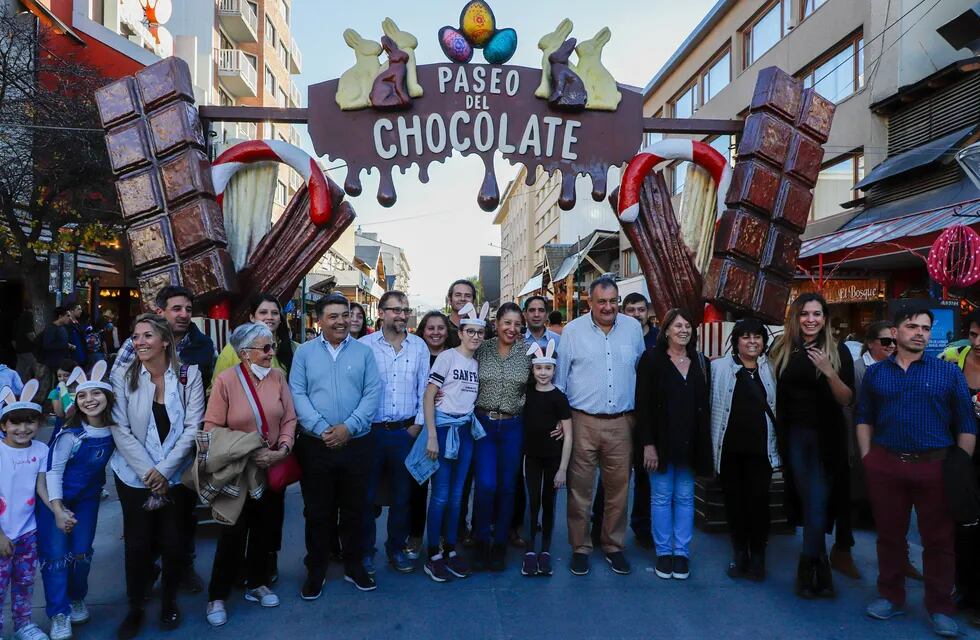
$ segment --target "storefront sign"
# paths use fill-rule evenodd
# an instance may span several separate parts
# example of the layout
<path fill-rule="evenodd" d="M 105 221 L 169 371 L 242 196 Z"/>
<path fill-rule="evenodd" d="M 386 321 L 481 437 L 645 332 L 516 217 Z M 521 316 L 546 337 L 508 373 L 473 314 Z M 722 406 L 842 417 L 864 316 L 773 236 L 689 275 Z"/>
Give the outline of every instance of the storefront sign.
<path fill-rule="evenodd" d="M 792 286 L 789 303 L 790 303 L 803 293 L 812 292 L 818 292 L 822 294 L 829 304 L 839 304 L 883 301 L 885 296 L 886 286 L 885 279 L 860 279 L 858 280 L 833 280 L 824 282 L 822 290 L 818 289 L 816 283 L 809 281 L 796 283 Z"/>

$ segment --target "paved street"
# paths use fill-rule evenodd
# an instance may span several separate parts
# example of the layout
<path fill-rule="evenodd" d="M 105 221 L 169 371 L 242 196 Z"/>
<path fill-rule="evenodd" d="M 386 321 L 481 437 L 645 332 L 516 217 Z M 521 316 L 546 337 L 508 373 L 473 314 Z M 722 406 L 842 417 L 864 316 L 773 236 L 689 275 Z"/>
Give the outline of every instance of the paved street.
<path fill-rule="evenodd" d="M 922 585 L 910 582 L 910 613 L 903 619 L 880 623 L 863 617 L 863 607 L 874 595 L 874 543 L 872 535 L 860 531 L 855 556 L 866 578 L 858 583 L 837 577 L 837 601 L 802 602 L 792 594 L 798 538 L 778 535 L 771 543 L 770 577 L 764 584 L 736 583 L 724 575 L 729 551 L 727 536 L 696 533 L 693 545 L 692 578 L 685 582 L 659 580 L 652 571 L 652 552 L 627 549 L 635 571 L 625 578 L 612 573 L 600 554 L 594 554 L 592 574 L 584 578 L 571 575 L 566 568 L 569 555 L 563 519 L 555 539 L 556 574 L 551 578 L 526 578 L 519 575 L 519 552 L 510 550 L 508 571 L 503 574 L 479 574 L 455 583 L 435 584 L 420 571 L 404 576 L 379 563 L 378 590 L 362 594 L 343 581 L 341 567 L 332 565 L 322 599 L 314 602 L 301 601 L 298 594 L 303 576 L 302 498 L 296 485 L 287 496 L 287 522 L 280 562 L 280 581 L 274 586 L 282 601 L 280 608 L 264 610 L 244 600 L 238 590 L 229 602 L 229 623 L 215 630 L 204 621 L 205 594 L 181 596 L 184 623 L 178 632 L 164 633 L 157 628 L 158 600 L 150 603 L 144 638 L 209 638 L 233 640 L 255 638 L 284 640 L 284 636 L 318 638 L 466 638 L 678 638 L 850 638 L 894 640 L 931 637 L 922 605 Z M 93 621 L 76 629 L 76 638 L 110 638 L 126 610 L 120 505 L 113 494 L 102 503 L 89 600 Z M 197 570 L 207 580 L 215 542 L 210 537 L 199 540 Z M 43 590 L 38 577 L 34 619 L 47 629 L 43 608 Z M 913 556 L 919 564 L 921 548 L 913 544 Z M 980 637 L 976 630 L 967 630 L 967 637 Z"/>

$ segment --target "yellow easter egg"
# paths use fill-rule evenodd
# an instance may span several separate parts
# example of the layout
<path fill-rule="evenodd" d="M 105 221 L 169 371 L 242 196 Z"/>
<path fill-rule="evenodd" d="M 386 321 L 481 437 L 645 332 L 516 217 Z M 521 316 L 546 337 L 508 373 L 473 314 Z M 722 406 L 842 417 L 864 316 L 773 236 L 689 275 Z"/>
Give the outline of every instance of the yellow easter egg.
<path fill-rule="evenodd" d="M 482 48 L 488 43 L 495 33 L 495 17 L 489 5 L 482 0 L 473 0 L 466 4 L 461 13 L 460 20 L 460 30 L 475 48 Z"/>

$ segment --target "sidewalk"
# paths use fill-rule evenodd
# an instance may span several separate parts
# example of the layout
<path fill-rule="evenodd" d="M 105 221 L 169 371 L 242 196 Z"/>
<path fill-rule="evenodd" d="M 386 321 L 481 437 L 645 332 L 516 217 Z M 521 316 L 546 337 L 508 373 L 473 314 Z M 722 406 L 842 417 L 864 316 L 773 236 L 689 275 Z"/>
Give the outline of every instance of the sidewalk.
<path fill-rule="evenodd" d="M 344 639 L 451 638 L 667 638 L 673 639 L 740 638 L 751 640 L 795 638 L 890 640 L 932 637 L 922 603 L 922 583 L 909 582 L 909 614 L 890 622 L 872 621 L 863 615 L 864 606 L 875 597 L 874 537 L 860 531 L 854 556 L 865 578 L 856 582 L 836 575 L 837 601 L 802 601 L 792 594 L 800 538 L 776 535 L 770 546 L 769 562 L 770 576 L 764 584 L 738 583 L 725 576 L 730 550 L 727 536 L 695 533 L 692 551 L 692 577 L 685 582 L 660 580 L 653 574 L 653 552 L 631 546 L 626 550 L 634 571 L 627 577 L 613 574 L 598 551 L 592 555 L 592 573 L 581 578 L 567 571 L 569 551 L 564 523 L 564 490 L 559 497 L 560 516 L 554 540 L 555 575 L 550 578 L 525 578 L 520 575 L 520 551 L 510 549 L 507 573 L 479 574 L 453 583 L 435 584 L 421 570 L 409 575 L 398 574 L 376 557 L 378 590 L 362 594 L 342 580 L 342 567 L 331 566 L 322 598 L 309 603 L 298 598 L 304 574 L 302 500 L 297 484 L 288 491 L 285 532 L 280 560 L 280 578 L 274 588 L 283 602 L 279 609 L 265 609 L 245 601 L 237 589 L 228 603 L 229 623 L 215 630 L 203 619 L 207 593 L 180 596 L 184 621 L 179 631 L 167 633 L 158 629 L 159 600 L 149 602 L 143 638 L 190 638 L 286 640 L 290 638 Z M 75 638 L 110 639 L 126 611 L 121 510 L 110 482 L 110 497 L 102 502 L 88 600 L 93 620 L 76 628 Z M 207 582 L 215 545 L 213 537 L 198 537 L 196 570 Z M 34 620 L 47 630 L 41 581 L 37 578 Z M 921 567 L 921 547 L 912 545 L 913 560 Z M 6 606 L 4 627 L 8 638 L 12 631 Z M 967 637 L 980 637 L 960 619 Z"/>

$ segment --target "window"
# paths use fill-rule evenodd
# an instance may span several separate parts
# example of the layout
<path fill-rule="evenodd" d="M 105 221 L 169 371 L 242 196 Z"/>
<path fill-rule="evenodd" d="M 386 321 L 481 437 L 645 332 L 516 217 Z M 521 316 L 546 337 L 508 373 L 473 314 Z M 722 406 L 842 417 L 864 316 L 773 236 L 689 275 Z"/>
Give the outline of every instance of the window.
<path fill-rule="evenodd" d="M 789 5 L 792 0 L 778 0 L 766 9 L 757 20 L 743 31 L 745 43 L 745 66 L 748 67 L 781 40 L 788 30 L 789 26 Z"/>
<path fill-rule="evenodd" d="M 269 94 L 271 96 L 276 97 L 276 87 L 277 85 L 275 76 L 272 71 L 267 64 L 265 67 L 265 89 Z"/>
<path fill-rule="evenodd" d="M 841 101 L 859 91 L 864 86 L 863 61 L 863 39 L 859 34 L 828 57 L 822 58 L 805 72 L 803 77 L 805 88 L 813 87 L 823 96 L 836 103 Z"/>
<path fill-rule="evenodd" d="M 816 9 L 825 4 L 826 0 L 803 0 L 802 14 L 802 18 L 805 18 L 811 15 Z"/>
<path fill-rule="evenodd" d="M 232 98 L 222 89 L 219 86 L 218 91 L 218 101 L 220 106 L 233 106 L 234 102 Z"/>
<path fill-rule="evenodd" d="M 280 88 L 278 94 L 278 106 L 284 107 L 288 106 L 288 98 L 286 93 L 284 89 Z"/>
<path fill-rule="evenodd" d="M 284 19 L 287 24 L 289 23 L 290 12 L 289 5 L 283 0 L 279 0 L 278 3 L 280 12 Z"/>
<path fill-rule="evenodd" d="M 637 255 L 633 249 L 624 250 L 623 252 L 621 264 L 622 264 L 623 275 L 627 277 L 640 274 L 641 272 L 638 261 Z"/>
<path fill-rule="evenodd" d="M 643 138 L 643 146 L 644 148 L 649 146 L 664 139 L 663 133 L 649 132 L 645 132 Z"/>
<path fill-rule="evenodd" d="M 732 136 L 719 136 L 709 142 L 710 146 L 727 158 L 730 164 L 734 165 L 733 160 L 733 141 Z"/>
<path fill-rule="evenodd" d="M 277 181 L 275 192 L 274 200 L 276 204 L 283 206 L 287 206 L 287 188 L 286 184 L 281 181 Z"/>
<path fill-rule="evenodd" d="M 277 41 L 277 32 L 275 27 L 269 16 L 267 14 L 265 20 L 265 41 L 268 46 L 275 47 Z"/>
<path fill-rule="evenodd" d="M 731 56 L 730 51 L 726 51 L 722 56 L 712 63 L 702 77 L 702 90 L 703 102 L 709 101 L 731 82 Z"/>
<path fill-rule="evenodd" d="M 678 195 L 683 192 L 686 179 L 686 174 L 689 162 L 685 161 L 678 164 L 674 165 L 671 174 L 671 191 L 673 195 Z"/>
<path fill-rule="evenodd" d="M 289 62 L 289 51 L 286 43 L 280 40 L 277 50 L 278 56 L 283 65 L 288 68 Z"/>
<path fill-rule="evenodd" d="M 814 192 L 814 197 L 811 209 L 811 220 L 817 220 L 846 211 L 839 205 L 859 197 L 853 186 L 864 177 L 864 159 L 862 154 L 856 154 L 845 158 L 836 160 L 822 169 L 818 177 Z"/>
<path fill-rule="evenodd" d="M 692 116 L 696 110 L 698 105 L 697 98 L 697 84 L 693 84 L 676 99 L 673 104 L 673 112 L 675 118 L 688 118 Z"/>

